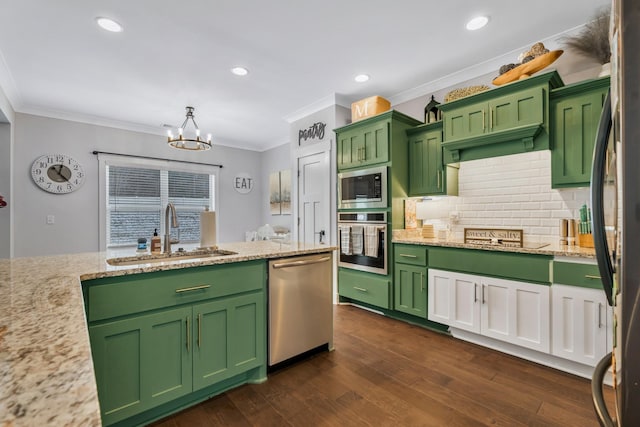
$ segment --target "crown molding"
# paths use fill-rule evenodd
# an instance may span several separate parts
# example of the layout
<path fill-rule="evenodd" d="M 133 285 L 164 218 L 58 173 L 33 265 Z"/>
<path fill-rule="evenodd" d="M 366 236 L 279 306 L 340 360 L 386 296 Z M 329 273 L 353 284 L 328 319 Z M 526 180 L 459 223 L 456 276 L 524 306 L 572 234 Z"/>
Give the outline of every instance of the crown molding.
<path fill-rule="evenodd" d="M 513 62 L 521 52 L 528 50 L 536 41 L 525 46 L 515 49 L 508 52 L 475 65 L 468 67 L 445 76 L 404 91 L 389 97 L 392 106 L 400 104 L 431 93 L 457 85 L 466 81 L 480 77 L 492 73 L 497 74 L 497 70 L 504 64 Z M 585 26 L 581 25 L 540 40 L 548 50 L 556 50 L 561 44 L 560 39 L 565 36 L 574 34 Z"/>
<path fill-rule="evenodd" d="M 324 97 L 283 117 L 283 119 L 289 123 L 291 123 L 304 118 L 316 112 L 335 105 L 339 105 L 350 108 L 350 103 L 346 97 L 339 94 L 334 93 Z"/>

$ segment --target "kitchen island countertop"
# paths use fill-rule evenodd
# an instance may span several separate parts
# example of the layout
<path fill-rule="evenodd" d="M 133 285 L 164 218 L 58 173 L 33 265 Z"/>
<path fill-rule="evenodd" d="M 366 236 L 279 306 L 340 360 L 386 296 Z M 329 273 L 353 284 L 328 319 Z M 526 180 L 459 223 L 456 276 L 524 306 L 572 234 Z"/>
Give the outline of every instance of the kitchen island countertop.
<path fill-rule="evenodd" d="M 236 252 L 236 254 L 217 257 L 177 260 L 129 266 L 111 266 L 105 261 L 115 256 L 123 256 L 122 252 L 103 252 L 7 259 L 0 260 L 0 427 L 46 425 L 69 426 L 100 426 L 101 420 L 81 286 L 83 280 L 218 264 L 328 252 L 337 249 L 330 246 L 260 241 L 255 242 L 220 244 L 220 249 Z M 134 255 L 133 250 L 129 250 L 129 255 Z"/>
<path fill-rule="evenodd" d="M 455 240 L 432 238 L 425 238 L 421 236 L 421 230 L 393 230 L 392 239 L 392 243 L 399 243 L 419 245 L 473 249 L 507 252 L 555 256 L 556 257 L 566 257 L 590 259 L 595 259 L 595 252 L 593 248 L 589 248 L 576 246 L 561 246 L 557 244 L 547 244 L 539 243 L 528 244 L 525 242 L 525 247 L 513 247 L 489 244 L 485 245 L 469 244 L 459 240 Z"/>

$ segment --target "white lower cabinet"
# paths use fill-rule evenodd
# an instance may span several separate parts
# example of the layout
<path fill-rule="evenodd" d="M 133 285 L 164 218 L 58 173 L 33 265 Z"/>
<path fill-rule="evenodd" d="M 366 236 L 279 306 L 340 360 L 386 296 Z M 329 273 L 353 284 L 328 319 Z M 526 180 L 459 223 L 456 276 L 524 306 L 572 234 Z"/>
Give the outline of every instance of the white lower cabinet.
<path fill-rule="evenodd" d="M 611 311 L 607 303 L 604 292 L 600 289 L 591 289 L 582 287 L 554 284 L 551 289 L 552 301 L 552 354 L 561 357 L 591 366 L 595 366 L 611 347 Z"/>
<path fill-rule="evenodd" d="M 549 286 L 433 269 L 428 270 L 428 319 L 457 328 L 546 353 L 550 352 L 550 297 Z"/>

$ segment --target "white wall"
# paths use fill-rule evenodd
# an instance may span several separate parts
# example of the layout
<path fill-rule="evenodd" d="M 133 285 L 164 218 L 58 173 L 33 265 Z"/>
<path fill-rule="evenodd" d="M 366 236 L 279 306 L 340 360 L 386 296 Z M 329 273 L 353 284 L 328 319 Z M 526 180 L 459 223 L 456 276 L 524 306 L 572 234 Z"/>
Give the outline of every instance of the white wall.
<path fill-rule="evenodd" d="M 293 231 L 293 219 L 296 215 L 272 215 L 270 211 L 269 196 L 269 177 L 271 173 L 286 170 L 292 170 L 291 151 L 289 142 L 265 151 L 261 153 L 261 162 L 262 166 L 260 178 L 260 188 L 258 188 L 261 194 L 261 224 L 269 224 L 272 226 L 281 226 Z M 295 178 L 292 171 L 292 180 Z M 293 193 L 291 198 L 295 197 Z"/>
<path fill-rule="evenodd" d="M 13 228 L 12 223 L 14 206 L 13 205 L 13 197 L 12 162 L 14 145 L 13 140 L 12 126 L 15 116 L 14 110 L 4 92 L 0 89 L 0 193 L 8 205 L 4 208 L 0 209 L 0 258 L 10 258 L 13 252 L 12 239 L 11 237 Z"/>
<path fill-rule="evenodd" d="M 465 227 L 504 228 L 523 229 L 525 241 L 550 243 L 557 242 L 559 238 L 559 222 L 561 218 L 579 218 L 578 210 L 585 202 L 588 206 L 590 197 L 588 188 L 553 190 L 551 186 L 550 150 L 463 162 L 459 174 L 459 195 L 426 201 L 427 211 L 445 212 L 458 211 L 460 219 L 457 224 L 451 224 L 452 238 L 459 240 L 463 239 Z M 445 223 L 449 219 L 444 216 Z"/>
<path fill-rule="evenodd" d="M 237 173 L 248 173 L 255 179 L 259 179 L 260 163 L 260 153 L 254 151 L 237 149 L 215 145 L 210 151 L 193 153 L 169 148 L 162 136 L 18 113 L 14 124 L 15 150 L 13 165 L 14 191 L 13 203 L 15 208 L 14 231 L 15 256 L 28 256 L 99 251 L 98 188 L 98 162 L 93 150 L 207 163 L 224 164 L 218 175 L 217 209 L 219 225 L 218 238 L 220 242 L 243 241 L 245 229 L 254 229 L 258 226 L 261 195 L 259 182 L 249 194 L 238 194 L 233 188 L 233 179 Z M 47 193 L 38 188 L 30 178 L 31 163 L 40 155 L 59 152 L 69 155 L 77 160 L 84 166 L 87 176 L 84 186 L 72 194 L 56 195 Z M 55 215 L 55 225 L 46 225 L 46 215 Z"/>

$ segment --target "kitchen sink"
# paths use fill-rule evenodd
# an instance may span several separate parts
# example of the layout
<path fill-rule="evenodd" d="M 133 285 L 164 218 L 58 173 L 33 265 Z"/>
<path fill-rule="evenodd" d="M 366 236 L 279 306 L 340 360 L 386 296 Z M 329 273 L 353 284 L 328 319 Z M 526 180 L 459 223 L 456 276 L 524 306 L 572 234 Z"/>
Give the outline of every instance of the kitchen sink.
<path fill-rule="evenodd" d="M 165 262 L 176 262 L 187 261 L 197 259 L 204 259 L 238 254 L 236 252 L 218 249 L 214 250 L 199 251 L 183 252 L 175 252 L 169 255 L 163 254 L 142 255 L 127 257 L 111 258 L 107 260 L 107 264 L 115 266 L 127 266 L 145 264 L 149 264 Z"/>

